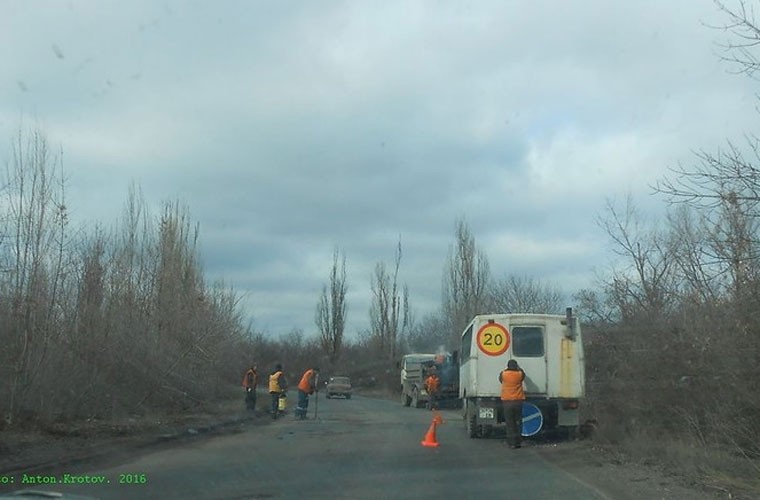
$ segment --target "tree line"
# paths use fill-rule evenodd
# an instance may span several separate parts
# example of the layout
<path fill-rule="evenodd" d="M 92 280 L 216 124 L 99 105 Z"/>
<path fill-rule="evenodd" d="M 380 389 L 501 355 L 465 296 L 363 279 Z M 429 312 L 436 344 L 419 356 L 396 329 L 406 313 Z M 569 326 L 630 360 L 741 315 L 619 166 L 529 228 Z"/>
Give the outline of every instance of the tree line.
<path fill-rule="evenodd" d="M 220 384 L 233 376 L 228 360 L 247 339 L 235 293 L 221 284 L 208 284 L 204 278 L 198 253 L 198 227 L 191 222 L 188 209 L 177 202 L 166 202 L 157 218 L 150 215 L 138 188 L 131 187 L 121 219 L 113 229 L 97 227 L 89 232 L 74 227 L 69 218 L 61 154 L 51 150 L 44 133 L 37 126 L 21 127 L 13 141 L 0 196 L 0 410 L 3 426 L 23 427 L 51 421 L 142 414 L 150 410 L 180 411 L 207 400 Z"/>
<path fill-rule="evenodd" d="M 584 321 L 587 363 L 588 415 L 596 419 L 603 439 L 632 448 L 634 453 L 700 477 L 706 483 L 721 483 L 730 477 L 743 479 L 730 485 L 759 488 L 760 483 L 747 479 L 760 477 L 760 417 L 760 268 L 760 144 L 757 137 L 749 133 L 740 144 L 728 139 L 726 147 L 713 151 L 698 150 L 691 164 L 672 167 L 651 188 L 664 205 L 664 214 L 655 218 L 642 212 L 632 198 L 610 202 L 597 220 L 617 257 L 598 279 L 596 287 L 576 293 L 575 300 Z M 740 1 L 735 9 L 716 2 L 729 21 L 718 28 L 728 36 L 723 59 L 739 72 L 753 77 L 758 67 L 754 52 L 760 43 L 760 30 L 755 23 L 752 6 Z"/>

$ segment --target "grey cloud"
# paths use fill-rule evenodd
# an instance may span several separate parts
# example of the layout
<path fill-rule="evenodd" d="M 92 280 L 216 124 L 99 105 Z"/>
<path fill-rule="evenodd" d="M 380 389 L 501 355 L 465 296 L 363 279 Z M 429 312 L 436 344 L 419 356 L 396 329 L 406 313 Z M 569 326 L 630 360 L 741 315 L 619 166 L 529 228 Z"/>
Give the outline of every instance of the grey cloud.
<path fill-rule="evenodd" d="M 441 274 L 457 217 L 466 216 L 477 239 L 487 251 L 495 274 L 528 274 L 557 281 L 565 288 L 591 283 L 592 268 L 606 258 L 605 240 L 592 221 L 607 199 L 632 191 L 648 209 L 662 209 L 646 187 L 672 163 L 689 159 L 692 148 L 713 146 L 754 126 L 754 83 L 727 75 L 715 55 L 714 41 L 722 36 L 699 23 L 717 17 L 712 1 L 613 3 L 592 0 L 573 2 L 386 2 L 380 3 L 200 2 L 57 5 L 47 11 L 15 6 L 11 31 L 1 34 L 0 58 L 6 65 L 0 91 L 15 98 L 0 105 L 0 133 L 10 137 L 17 116 L 31 109 L 44 120 L 53 143 L 63 148 L 71 181 L 72 213 L 111 220 L 118 216 L 130 182 L 138 181 L 151 204 L 179 197 L 200 223 L 204 263 L 208 274 L 246 293 L 245 303 L 257 326 L 281 333 L 295 326 L 310 332 L 317 295 L 326 279 L 335 245 L 345 250 L 350 276 L 350 330 L 363 329 L 369 304 L 369 280 L 376 261 L 391 262 L 399 235 L 405 250 L 400 279 L 408 284 L 421 315 L 440 303 Z"/>

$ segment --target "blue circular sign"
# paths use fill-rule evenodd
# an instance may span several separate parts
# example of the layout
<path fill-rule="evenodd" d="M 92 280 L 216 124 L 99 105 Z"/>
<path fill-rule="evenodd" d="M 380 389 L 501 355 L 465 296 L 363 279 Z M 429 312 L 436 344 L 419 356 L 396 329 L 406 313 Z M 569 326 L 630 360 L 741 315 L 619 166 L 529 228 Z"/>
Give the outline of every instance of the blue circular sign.
<path fill-rule="evenodd" d="M 522 408 L 522 436 L 532 436 L 536 434 L 541 430 L 543 423 L 543 416 L 541 410 L 536 405 L 529 403 L 523 403 Z"/>

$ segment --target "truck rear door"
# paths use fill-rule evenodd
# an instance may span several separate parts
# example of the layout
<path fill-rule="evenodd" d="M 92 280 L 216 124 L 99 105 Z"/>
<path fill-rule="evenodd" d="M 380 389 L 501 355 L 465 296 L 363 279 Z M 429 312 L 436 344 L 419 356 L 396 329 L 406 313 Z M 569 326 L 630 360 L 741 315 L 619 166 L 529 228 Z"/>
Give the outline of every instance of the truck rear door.
<path fill-rule="evenodd" d="M 512 344 L 511 348 L 512 354 L 526 374 L 525 387 L 527 395 L 545 395 L 547 391 L 546 333 L 545 325 L 535 324 L 511 325 L 510 331 Z"/>

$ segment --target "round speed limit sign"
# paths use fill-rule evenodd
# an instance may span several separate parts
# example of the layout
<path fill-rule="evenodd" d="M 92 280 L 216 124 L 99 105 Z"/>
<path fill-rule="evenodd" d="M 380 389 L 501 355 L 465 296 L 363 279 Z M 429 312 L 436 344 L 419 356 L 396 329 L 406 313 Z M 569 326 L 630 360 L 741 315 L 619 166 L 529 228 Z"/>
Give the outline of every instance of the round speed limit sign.
<path fill-rule="evenodd" d="M 502 354 L 508 349 L 510 342 L 510 335 L 507 329 L 503 326 L 497 323 L 488 323 L 479 329 L 477 333 L 477 344 L 481 351 L 490 356 L 497 356 Z"/>

